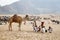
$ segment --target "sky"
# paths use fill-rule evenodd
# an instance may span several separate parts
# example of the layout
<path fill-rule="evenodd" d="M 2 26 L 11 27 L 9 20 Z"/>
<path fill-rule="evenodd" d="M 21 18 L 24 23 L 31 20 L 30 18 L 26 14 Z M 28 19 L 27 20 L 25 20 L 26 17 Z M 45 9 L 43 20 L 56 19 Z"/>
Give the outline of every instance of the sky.
<path fill-rule="evenodd" d="M 0 0 L 0 6 L 3 6 L 11 4 L 17 1 L 20 1 L 18 0 Z"/>

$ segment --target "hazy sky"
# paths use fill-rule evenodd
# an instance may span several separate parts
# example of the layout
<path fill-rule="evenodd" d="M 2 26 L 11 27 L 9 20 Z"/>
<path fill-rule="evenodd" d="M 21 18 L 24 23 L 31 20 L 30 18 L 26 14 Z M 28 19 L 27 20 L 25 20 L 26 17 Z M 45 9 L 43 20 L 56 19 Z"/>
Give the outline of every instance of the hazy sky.
<path fill-rule="evenodd" d="M 17 1 L 20 1 L 18 0 L 0 0 L 0 5 L 3 6 L 11 4 Z"/>

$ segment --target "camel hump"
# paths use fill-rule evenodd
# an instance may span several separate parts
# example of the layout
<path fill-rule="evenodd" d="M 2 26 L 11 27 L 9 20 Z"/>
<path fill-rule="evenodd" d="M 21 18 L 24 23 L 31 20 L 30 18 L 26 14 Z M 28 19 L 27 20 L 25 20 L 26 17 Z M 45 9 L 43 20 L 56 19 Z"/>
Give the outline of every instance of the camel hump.
<path fill-rule="evenodd" d="M 10 19 L 9 21 L 12 22 L 22 22 L 22 20 L 23 20 L 21 16 L 15 15 L 13 15 Z"/>
<path fill-rule="evenodd" d="M 17 14 L 14 14 L 13 17 L 16 18 L 17 16 Z"/>

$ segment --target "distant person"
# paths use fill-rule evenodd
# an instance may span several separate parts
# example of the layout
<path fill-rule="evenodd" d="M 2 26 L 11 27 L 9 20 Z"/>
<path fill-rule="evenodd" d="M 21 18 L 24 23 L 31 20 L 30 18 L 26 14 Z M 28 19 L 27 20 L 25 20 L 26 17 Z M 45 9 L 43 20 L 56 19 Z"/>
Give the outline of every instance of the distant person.
<path fill-rule="evenodd" d="M 37 25 L 33 27 L 34 31 L 37 32 L 38 32 L 39 29 L 38 29 Z"/>
<path fill-rule="evenodd" d="M 49 30 L 48 28 L 49 33 L 52 33 L 52 29 L 49 25 Z"/>
<path fill-rule="evenodd" d="M 44 22 L 41 22 L 41 26 L 44 26 Z"/>
<path fill-rule="evenodd" d="M 36 32 L 40 31 L 40 27 L 37 27 L 36 22 L 34 22 L 33 25 L 33 30 Z"/>
<path fill-rule="evenodd" d="M 38 32 L 41 31 L 41 27 L 39 25 L 38 30 L 39 28 Z"/>
<path fill-rule="evenodd" d="M 46 31 L 46 30 L 45 26 L 42 26 L 41 31 L 43 33 L 47 32 Z"/>

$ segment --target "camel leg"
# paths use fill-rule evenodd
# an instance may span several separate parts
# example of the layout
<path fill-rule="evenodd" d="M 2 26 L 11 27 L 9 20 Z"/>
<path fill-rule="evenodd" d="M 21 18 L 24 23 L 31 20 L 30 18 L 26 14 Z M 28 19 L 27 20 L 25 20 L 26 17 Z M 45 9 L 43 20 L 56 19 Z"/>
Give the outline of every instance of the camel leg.
<path fill-rule="evenodd" d="M 9 32 L 10 30 L 11 24 L 9 24 Z"/>
<path fill-rule="evenodd" d="M 10 23 L 9 26 L 9 31 L 12 31 L 12 23 Z"/>
<path fill-rule="evenodd" d="M 21 31 L 20 27 L 21 25 L 21 23 L 19 23 L 19 31 Z"/>
<path fill-rule="evenodd" d="M 11 25 L 11 32 L 12 30 L 12 23 Z"/>

